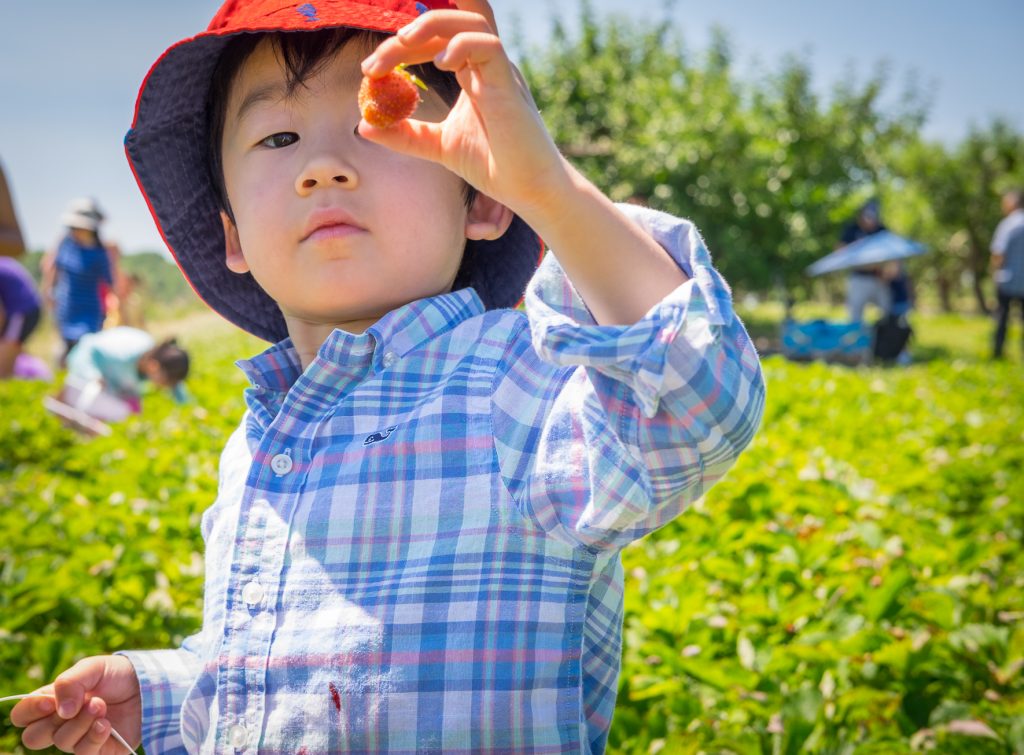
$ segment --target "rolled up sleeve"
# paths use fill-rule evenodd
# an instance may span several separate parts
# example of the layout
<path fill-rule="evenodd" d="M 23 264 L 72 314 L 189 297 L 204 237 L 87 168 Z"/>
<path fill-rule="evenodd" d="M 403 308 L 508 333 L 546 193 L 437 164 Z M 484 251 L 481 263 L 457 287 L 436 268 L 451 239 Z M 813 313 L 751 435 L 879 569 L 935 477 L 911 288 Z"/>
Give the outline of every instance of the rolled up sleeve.
<path fill-rule="evenodd" d="M 552 255 L 548 256 L 529 287 L 525 301 L 533 348 L 510 355 L 506 366 L 512 388 L 495 390 L 495 425 L 500 458 L 508 487 L 529 517 L 555 535 L 590 548 L 621 547 L 669 521 L 706 492 L 730 468 L 754 436 L 764 410 L 765 390 L 758 355 L 733 309 L 730 289 L 711 263 L 710 256 L 696 228 L 685 220 L 637 207 L 621 208 L 662 246 L 690 278 L 632 326 L 598 326 Z M 542 362 L 555 370 L 526 391 L 532 373 L 544 373 Z"/>

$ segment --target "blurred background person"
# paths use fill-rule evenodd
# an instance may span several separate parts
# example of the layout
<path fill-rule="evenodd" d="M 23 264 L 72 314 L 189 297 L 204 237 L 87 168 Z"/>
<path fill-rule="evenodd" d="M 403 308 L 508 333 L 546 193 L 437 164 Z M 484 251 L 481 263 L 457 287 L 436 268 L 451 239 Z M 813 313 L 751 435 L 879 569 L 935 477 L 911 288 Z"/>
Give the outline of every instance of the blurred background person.
<path fill-rule="evenodd" d="M 890 298 L 889 307 L 887 314 L 898 317 L 908 315 L 913 308 L 915 297 L 913 283 L 902 260 L 895 260 L 882 264 L 880 273 L 881 277 L 889 285 Z"/>
<path fill-rule="evenodd" d="M 995 230 L 991 246 L 991 267 L 996 285 L 998 302 L 997 319 L 994 341 L 993 358 L 1002 359 L 1011 308 L 1015 303 L 1021 308 L 1022 322 L 1024 324 L 1024 190 L 1017 188 L 1004 193 L 1002 200 L 1002 210 L 1004 217 Z"/>
<path fill-rule="evenodd" d="M 18 360 L 22 353 L 23 345 L 39 323 L 42 305 L 42 301 L 32 277 L 22 265 L 12 257 L 0 256 L 0 379 L 6 379 L 15 375 Z"/>
<path fill-rule="evenodd" d="M 149 333 L 132 327 L 116 327 L 83 336 L 68 355 L 66 382 L 59 397 L 60 401 L 103 421 L 116 421 L 132 413 L 140 412 L 143 387 L 147 381 L 161 388 L 166 388 L 179 403 L 186 399 L 183 383 L 189 372 L 190 362 L 188 353 L 180 347 L 175 339 L 169 339 L 157 344 Z"/>
<path fill-rule="evenodd" d="M 848 317 L 851 322 L 862 322 L 865 308 L 869 304 L 875 304 L 883 314 L 891 311 L 891 291 L 889 282 L 883 278 L 881 269 L 877 267 L 852 269 L 847 279 L 846 302 Z M 855 217 L 844 226 L 840 235 L 839 249 L 876 233 L 887 230 L 880 217 L 880 206 L 877 199 L 871 199 L 860 207 Z"/>
<path fill-rule="evenodd" d="M 83 336 L 101 330 L 105 316 L 104 299 L 114 284 L 113 266 L 110 254 L 100 241 L 99 230 L 105 216 L 94 200 L 86 198 L 73 200 L 61 218 L 62 225 L 68 230 L 53 252 L 47 254 L 42 265 L 42 287 L 44 299 L 52 308 L 57 326 L 65 347 L 60 362 L 64 366 L 68 354 Z"/>
<path fill-rule="evenodd" d="M 12 196 L 7 184 L 3 169 L 0 165 L 0 256 L 15 257 L 24 254 L 24 241 L 15 213 Z"/>
<path fill-rule="evenodd" d="M 142 294 L 144 287 L 144 283 L 141 277 L 136 273 L 122 273 L 117 279 L 117 303 L 116 312 L 108 313 L 108 325 L 121 325 L 144 329 L 146 325 L 145 308 Z"/>
<path fill-rule="evenodd" d="M 912 279 L 910 277 L 905 264 L 901 259 L 883 263 L 880 267 L 880 276 L 889 288 L 889 308 L 880 322 L 876 324 L 876 347 L 883 334 L 883 328 L 889 331 L 889 336 L 898 347 L 895 355 L 889 358 L 901 365 L 909 365 L 912 360 L 908 346 L 912 331 L 908 319 L 915 302 L 915 293 Z"/>

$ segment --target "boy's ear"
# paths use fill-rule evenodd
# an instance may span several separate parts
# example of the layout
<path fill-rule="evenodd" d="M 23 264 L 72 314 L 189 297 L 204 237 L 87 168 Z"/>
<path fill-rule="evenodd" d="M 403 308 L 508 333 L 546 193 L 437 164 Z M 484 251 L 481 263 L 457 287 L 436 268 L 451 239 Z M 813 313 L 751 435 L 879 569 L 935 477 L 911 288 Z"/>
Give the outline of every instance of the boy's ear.
<path fill-rule="evenodd" d="M 220 214 L 223 226 L 225 242 L 225 263 L 228 269 L 236 273 L 245 273 L 250 270 L 243 254 L 237 228 L 226 212 L 221 210 Z"/>
<path fill-rule="evenodd" d="M 512 222 L 514 215 L 509 208 L 483 193 L 477 193 L 467 215 L 465 234 L 468 240 L 494 240 L 500 238 L 508 229 Z"/>

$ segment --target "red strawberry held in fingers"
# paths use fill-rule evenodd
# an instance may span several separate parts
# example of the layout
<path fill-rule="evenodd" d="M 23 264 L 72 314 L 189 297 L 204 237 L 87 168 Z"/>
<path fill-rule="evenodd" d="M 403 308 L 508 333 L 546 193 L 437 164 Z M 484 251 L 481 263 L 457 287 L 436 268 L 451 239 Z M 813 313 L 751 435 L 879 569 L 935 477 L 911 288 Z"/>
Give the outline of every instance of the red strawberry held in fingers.
<path fill-rule="evenodd" d="M 363 77 L 358 95 L 359 107 L 363 118 L 374 127 L 386 129 L 411 116 L 415 111 L 421 100 L 418 88 L 426 90 L 426 86 L 416 77 L 405 70 L 404 66 L 400 66 L 380 78 Z"/>

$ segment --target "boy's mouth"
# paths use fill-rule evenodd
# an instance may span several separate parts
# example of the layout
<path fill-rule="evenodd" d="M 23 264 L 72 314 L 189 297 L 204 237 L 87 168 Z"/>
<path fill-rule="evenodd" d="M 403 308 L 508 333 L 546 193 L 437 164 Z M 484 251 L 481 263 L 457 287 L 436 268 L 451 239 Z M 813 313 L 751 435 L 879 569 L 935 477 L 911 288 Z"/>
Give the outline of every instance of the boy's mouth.
<path fill-rule="evenodd" d="M 324 240 L 344 237 L 366 231 L 346 211 L 336 208 L 317 209 L 311 214 L 304 228 L 301 241 L 316 240 Z"/>

